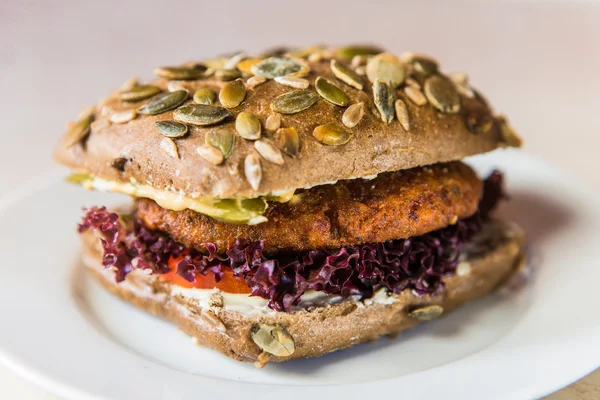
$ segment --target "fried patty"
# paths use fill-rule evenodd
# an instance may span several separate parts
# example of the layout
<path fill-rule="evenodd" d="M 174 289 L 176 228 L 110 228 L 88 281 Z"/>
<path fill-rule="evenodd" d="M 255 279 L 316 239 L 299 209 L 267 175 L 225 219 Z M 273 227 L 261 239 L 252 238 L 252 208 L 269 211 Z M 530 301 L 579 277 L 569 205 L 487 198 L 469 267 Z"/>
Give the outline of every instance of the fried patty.
<path fill-rule="evenodd" d="M 477 210 L 482 188 L 481 181 L 470 167 L 460 162 L 452 162 L 381 174 L 372 180 L 360 179 L 349 180 L 298 191 L 294 199 L 287 203 L 270 202 L 265 215 L 269 221 L 254 226 L 228 224 L 191 210 L 173 211 L 164 209 L 151 200 L 142 198 L 136 199 L 138 215 L 148 228 L 163 231 L 189 247 L 203 249 L 203 244 L 209 242 L 214 243 L 220 252 L 227 251 L 238 237 L 252 241 L 263 240 L 266 254 L 281 251 L 302 251 L 316 249 L 332 249 L 350 245 L 413 237 L 439 229 L 456 222 L 457 218 L 463 218 L 473 215 Z"/>

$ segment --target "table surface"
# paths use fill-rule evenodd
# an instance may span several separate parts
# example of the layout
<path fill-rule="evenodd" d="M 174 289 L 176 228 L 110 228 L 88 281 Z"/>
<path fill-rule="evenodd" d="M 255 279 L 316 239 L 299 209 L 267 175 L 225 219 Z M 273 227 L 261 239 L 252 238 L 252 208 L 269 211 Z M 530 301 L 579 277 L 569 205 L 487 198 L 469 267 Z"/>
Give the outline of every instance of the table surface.
<path fill-rule="evenodd" d="M 526 140 L 526 150 L 562 167 L 594 187 L 600 188 L 596 151 L 600 144 L 600 78 L 600 1 L 538 1 L 514 2 L 482 1 L 469 5 L 446 2 L 408 5 L 397 1 L 383 1 L 375 7 L 366 2 L 304 0 L 301 7 L 290 8 L 285 2 L 272 0 L 257 2 L 225 1 L 202 3 L 169 2 L 169 7 L 140 0 L 125 2 L 110 0 L 88 4 L 82 1 L 40 2 L 6 0 L 0 3 L 0 118 L 2 125 L 0 153 L 0 195 L 52 167 L 49 154 L 67 121 L 74 118 L 83 105 L 91 104 L 126 79 L 145 71 L 144 77 L 149 77 L 152 67 L 243 49 L 250 52 L 285 43 L 292 45 L 319 43 L 376 42 L 396 52 L 410 50 L 435 54 L 446 71 L 468 70 L 473 84 L 484 92 L 498 111 L 507 114 Z M 0 398 L 39 399 L 55 398 L 0 366 Z M 554 400 L 600 398 L 600 370 L 548 398 Z"/>

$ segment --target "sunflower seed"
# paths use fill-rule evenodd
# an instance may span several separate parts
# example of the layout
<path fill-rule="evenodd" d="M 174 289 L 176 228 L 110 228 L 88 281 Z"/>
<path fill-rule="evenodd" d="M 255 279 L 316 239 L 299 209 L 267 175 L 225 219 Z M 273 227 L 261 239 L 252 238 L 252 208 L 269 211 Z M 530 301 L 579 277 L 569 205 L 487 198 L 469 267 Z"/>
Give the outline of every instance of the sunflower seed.
<path fill-rule="evenodd" d="M 254 146 L 257 152 L 266 160 L 274 164 L 280 165 L 284 165 L 284 160 L 282 155 L 280 151 L 276 146 L 269 142 L 265 140 L 258 140 L 254 142 Z"/>
<path fill-rule="evenodd" d="M 281 122 L 281 116 L 278 114 L 273 114 L 268 117 L 267 118 L 265 124 L 265 128 L 268 132 L 272 133 L 276 131 L 280 128 Z"/>
<path fill-rule="evenodd" d="M 357 55 L 353 57 L 350 64 L 352 68 L 357 68 L 357 67 L 366 65 L 366 64 L 368 60 L 366 56 L 362 55 Z"/>
<path fill-rule="evenodd" d="M 179 155 L 176 143 L 170 138 L 166 137 L 161 140 L 160 145 L 160 149 L 168 155 L 174 158 L 179 158 Z"/>
<path fill-rule="evenodd" d="M 178 66 L 174 66 L 162 67 L 154 69 L 153 73 L 157 76 L 161 78 L 172 80 L 195 80 L 203 78 L 205 76 L 206 68 L 205 66 L 198 64 L 190 67 Z"/>
<path fill-rule="evenodd" d="M 147 99 L 161 92 L 161 89 L 155 86 L 151 85 L 142 85 L 140 86 L 136 86 L 127 91 L 121 92 L 120 97 L 121 100 L 127 102 L 135 102 Z"/>
<path fill-rule="evenodd" d="M 427 104 L 427 99 L 420 89 L 417 88 L 412 86 L 408 86 L 404 88 L 404 92 L 409 99 L 418 106 L 422 106 L 426 104 Z"/>
<path fill-rule="evenodd" d="M 137 77 L 133 77 L 124 82 L 119 89 L 120 92 L 126 92 L 131 90 L 135 87 L 139 85 L 139 80 Z"/>
<path fill-rule="evenodd" d="M 257 86 L 265 82 L 266 82 L 267 79 L 263 76 L 251 76 L 247 81 L 247 85 L 249 89 L 253 89 Z"/>
<path fill-rule="evenodd" d="M 356 68 L 355 67 L 355 71 L 357 75 L 361 76 L 365 76 L 366 74 L 366 67 L 364 66 L 360 66 Z"/>
<path fill-rule="evenodd" d="M 413 87 L 420 90 L 421 89 L 421 85 L 415 80 L 411 78 L 407 78 L 405 81 L 406 85 L 409 86 Z"/>
<path fill-rule="evenodd" d="M 293 76 L 280 76 L 274 78 L 275 81 L 280 84 L 292 87 L 299 89 L 304 89 L 308 88 L 309 84 L 308 80 L 304 79 L 305 78 L 300 78 Z"/>
<path fill-rule="evenodd" d="M 231 70 L 236 69 L 238 63 L 244 59 L 245 55 L 243 52 L 241 52 L 236 54 L 231 57 L 223 64 L 223 68 L 226 69 Z"/>
<path fill-rule="evenodd" d="M 101 118 L 96 118 L 91 124 L 91 130 L 95 132 L 100 131 L 104 129 L 110 127 L 111 123 L 109 119 L 104 117 L 99 117 Z"/>
<path fill-rule="evenodd" d="M 323 60 L 323 54 L 320 52 L 316 52 L 311 54 L 307 57 L 308 62 L 317 63 Z"/>
<path fill-rule="evenodd" d="M 290 156 L 294 157 L 298 154 L 300 146 L 299 140 L 299 136 L 296 129 L 292 127 L 288 128 L 281 128 L 276 131 L 273 135 L 273 139 L 275 143 L 279 148 Z"/>
<path fill-rule="evenodd" d="M 319 142 L 324 144 L 333 146 L 342 145 L 346 143 L 352 138 L 353 134 L 337 124 L 326 124 L 318 126 L 314 129 L 312 134 Z"/>
<path fill-rule="evenodd" d="M 315 82 L 315 88 L 318 94 L 325 99 L 331 103 L 335 105 L 341 106 L 345 106 L 348 104 L 349 100 L 346 94 L 337 86 L 324 78 L 319 76 Z"/>
<path fill-rule="evenodd" d="M 233 115 L 225 108 L 217 106 L 200 104 L 187 104 L 176 109 L 173 114 L 174 119 L 180 122 L 202 126 L 203 126 L 216 124 Z"/>
<path fill-rule="evenodd" d="M 218 331 L 222 333 L 225 333 L 227 329 L 226 328 L 224 324 L 216 314 L 210 310 L 207 310 L 202 312 L 200 316 L 201 319 L 209 325 L 214 328 Z"/>
<path fill-rule="evenodd" d="M 409 315 L 419 321 L 430 321 L 435 319 L 439 317 L 443 312 L 443 308 L 438 305 L 431 305 L 412 310 Z"/>
<path fill-rule="evenodd" d="M 223 81 L 232 81 L 241 77 L 241 73 L 237 70 L 229 69 L 220 69 L 215 72 L 215 76 L 218 80 Z"/>
<path fill-rule="evenodd" d="M 251 338 L 258 347 L 265 352 L 280 357 L 284 357 L 291 356 L 295 351 L 295 344 L 293 339 L 289 333 L 283 328 L 279 326 L 269 325 L 260 325 L 252 328 L 251 333 Z"/>
<path fill-rule="evenodd" d="M 339 48 L 336 53 L 337 57 L 344 59 L 350 60 L 357 56 L 365 56 L 374 55 L 380 53 L 381 49 L 374 46 L 362 45 L 356 45 L 354 46 L 350 46 Z"/>
<path fill-rule="evenodd" d="M 425 95 L 431 104 L 439 110 L 445 113 L 457 113 L 460 108 L 460 98 L 453 84 L 447 79 L 439 75 L 435 75 L 430 77 L 425 81 L 424 90 Z"/>
<path fill-rule="evenodd" d="M 79 115 L 79 119 L 68 131 L 65 138 L 64 143 L 67 148 L 71 147 L 77 143 L 84 140 L 89 134 L 91 130 L 91 124 L 94 120 L 94 116 L 95 106 L 91 106 L 83 110 Z"/>
<path fill-rule="evenodd" d="M 394 104 L 395 108 L 396 116 L 403 128 L 408 132 L 410 128 L 410 124 L 408 112 L 407 107 L 403 100 L 399 99 L 397 99 Z"/>
<path fill-rule="evenodd" d="M 244 172 L 247 180 L 253 189 L 253 190 L 258 191 L 262 177 L 262 170 L 259 158 L 255 153 L 251 153 L 245 158 L 244 165 Z"/>
<path fill-rule="evenodd" d="M 152 98 L 148 103 L 143 106 L 138 110 L 141 114 L 150 115 L 155 115 L 163 113 L 173 109 L 179 106 L 186 100 L 188 96 L 188 92 L 185 90 L 178 90 L 180 91 L 168 92 L 159 94 Z"/>
<path fill-rule="evenodd" d="M 468 77 L 465 73 L 453 73 L 448 76 L 450 80 L 454 83 L 455 87 L 459 93 L 466 97 L 470 98 L 474 98 L 475 94 L 469 84 Z"/>
<path fill-rule="evenodd" d="M 382 121 L 387 124 L 391 123 L 394 118 L 394 94 L 392 90 L 389 85 L 385 82 L 381 80 L 376 80 L 373 84 L 373 90 L 374 102 L 381 117 Z"/>
<path fill-rule="evenodd" d="M 359 90 L 363 90 L 363 85 L 360 80 L 360 77 L 352 70 L 336 60 L 331 60 L 330 67 L 333 73 L 338 79 L 351 86 Z"/>
<path fill-rule="evenodd" d="M 194 93 L 193 97 L 193 101 L 198 104 L 201 104 L 210 105 L 214 103 L 216 99 L 217 95 L 214 91 L 208 88 L 201 88 Z"/>
<path fill-rule="evenodd" d="M 188 131 L 187 125 L 174 121 L 166 120 L 161 121 L 154 122 L 158 131 L 163 135 L 167 137 L 176 138 L 184 136 Z"/>
<path fill-rule="evenodd" d="M 346 127 L 351 128 L 355 127 L 360 122 L 364 115 L 364 103 L 360 102 L 351 105 L 347 108 L 342 116 L 342 122 Z"/>
<path fill-rule="evenodd" d="M 260 58 L 249 58 L 239 62 L 236 66 L 238 70 L 245 74 L 253 74 L 251 69 L 253 65 L 257 64 L 258 63 L 263 60 Z"/>
<path fill-rule="evenodd" d="M 242 103 L 245 98 L 246 94 L 246 89 L 244 83 L 241 79 L 237 79 L 237 80 L 229 82 L 223 86 L 219 94 L 219 100 L 224 107 L 229 108 L 234 108 L 238 106 Z"/>
<path fill-rule="evenodd" d="M 205 143 L 210 146 L 214 147 L 220 150 L 224 158 L 226 158 L 230 155 L 233 150 L 235 142 L 235 137 L 234 133 L 231 129 L 227 128 L 219 128 L 221 129 L 212 130 L 207 133 L 205 137 Z"/>
<path fill-rule="evenodd" d="M 285 114 L 294 114 L 309 108 L 318 101 L 320 97 L 315 93 L 309 90 L 298 90 L 283 94 L 274 99 L 270 106 L 273 111 Z"/>
<path fill-rule="evenodd" d="M 172 92 L 181 90 L 185 90 L 187 91 L 184 81 L 169 81 L 167 84 L 167 88 L 169 92 Z"/>
<path fill-rule="evenodd" d="M 256 140 L 260 138 L 261 134 L 261 125 L 259 119 L 254 114 L 247 112 L 240 112 L 236 118 L 235 127 L 238 134 L 243 138 L 249 140 Z"/>
<path fill-rule="evenodd" d="M 109 118 L 110 122 L 118 124 L 122 124 L 130 121 L 136 118 L 137 116 L 137 111 L 134 109 L 130 110 L 129 110 L 118 112 L 116 112 L 109 116 Z"/>
<path fill-rule="evenodd" d="M 310 70 L 308 64 L 303 60 L 299 58 L 273 57 L 269 57 L 251 66 L 251 70 L 254 75 L 259 75 L 271 79 L 281 76 L 292 75 L 298 77 L 306 76 Z"/>
<path fill-rule="evenodd" d="M 472 268 L 470 263 L 466 261 L 461 261 L 456 268 L 456 275 L 460 277 L 466 276 L 470 274 Z"/>
<path fill-rule="evenodd" d="M 396 88 L 404 81 L 406 74 L 404 65 L 401 62 L 396 56 L 390 53 L 382 53 L 371 58 L 368 62 L 366 68 L 366 73 L 369 81 L 373 83 L 377 80 L 383 81 L 389 84 L 392 88 Z"/>
<path fill-rule="evenodd" d="M 523 141 L 519 135 L 512 128 L 509 124 L 505 117 L 498 117 L 498 121 L 500 125 L 501 132 L 503 139 L 509 146 L 514 147 L 522 147 Z"/>
<path fill-rule="evenodd" d="M 199 156 L 209 162 L 215 165 L 221 164 L 224 160 L 223 153 L 218 149 L 212 146 L 205 144 L 205 145 L 197 147 L 196 150 Z"/>

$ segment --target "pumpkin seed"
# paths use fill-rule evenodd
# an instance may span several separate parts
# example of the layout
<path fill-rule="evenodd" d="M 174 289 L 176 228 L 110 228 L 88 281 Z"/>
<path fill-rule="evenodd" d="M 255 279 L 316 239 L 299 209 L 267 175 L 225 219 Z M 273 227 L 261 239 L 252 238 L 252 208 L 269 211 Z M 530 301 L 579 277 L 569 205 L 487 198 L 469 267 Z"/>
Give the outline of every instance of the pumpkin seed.
<path fill-rule="evenodd" d="M 340 125 L 331 123 L 332 124 L 327 124 L 318 126 L 314 129 L 312 134 L 319 142 L 324 144 L 333 146 L 342 145 L 346 143 L 352 138 L 353 134 L 342 127 Z"/>
<path fill-rule="evenodd" d="M 124 82 L 119 89 L 120 92 L 125 92 L 129 91 L 135 87 L 139 85 L 139 81 L 137 77 L 133 77 Z"/>
<path fill-rule="evenodd" d="M 156 121 L 155 125 L 158 131 L 163 135 L 167 137 L 176 138 L 184 136 L 188 131 L 187 125 L 174 121 L 166 120 L 161 121 Z"/>
<path fill-rule="evenodd" d="M 359 90 L 363 90 L 363 85 L 360 80 L 360 77 L 352 70 L 336 60 L 331 60 L 330 67 L 333 73 L 338 79 L 351 86 Z"/>
<path fill-rule="evenodd" d="M 371 58 L 368 62 L 366 68 L 366 73 L 370 83 L 379 80 L 386 82 L 393 88 L 397 88 L 404 80 L 406 76 L 405 68 L 401 61 L 394 55 L 390 53 L 382 53 Z"/>
<path fill-rule="evenodd" d="M 137 111 L 134 109 L 130 110 L 129 110 L 118 112 L 116 112 L 110 115 L 109 118 L 110 122 L 118 124 L 122 124 L 130 121 L 136 118 L 137 116 Z"/>
<path fill-rule="evenodd" d="M 221 164 L 224 160 L 223 153 L 218 149 L 212 146 L 205 144 L 205 145 L 197 147 L 196 150 L 199 156 L 209 162 L 215 165 Z"/>
<path fill-rule="evenodd" d="M 261 125 L 258 117 L 251 113 L 247 112 L 240 112 L 236 118 L 235 126 L 236 130 L 241 137 L 248 140 L 256 140 L 260 138 L 261 134 Z"/>
<path fill-rule="evenodd" d="M 193 97 L 193 101 L 198 104 L 201 104 L 210 105 L 214 103 L 216 99 L 217 95 L 214 91 L 208 88 L 201 88 L 194 93 Z"/>
<path fill-rule="evenodd" d="M 408 132 L 410 128 L 410 124 L 408 112 L 407 107 L 403 100 L 399 99 L 397 99 L 394 104 L 395 108 L 396 116 L 402 127 Z"/>
<path fill-rule="evenodd" d="M 172 80 L 195 80 L 203 78 L 205 76 L 206 68 L 204 65 L 198 64 L 193 66 L 188 67 L 180 66 L 172 66 L 162 67 L 154 69 L 153 73 L 157 76 L 161 78 Z"/>
<path fill-rule="evenodd" d="M 247 81 L 247 85 L 249 89 L 253 89 L 257 86 L 265 82 L 266 82 L 267 79 L 265 77 L 261 76 L 251 76 Z"/>
<path fill-rule="evenodd" d="M 280 165 L 284 165 L 284 160 L 282 155 L 280 151 L 276 146 L 269 142 L 265 140 L 261 139 L 254 142 L 254 146 L 257 152 L 266 160 L 274 164 Z"/>
<path fill-rule="evenodd" d="M 203 61 L 203 64 L 210 69 L 216 70 L 221 69 L 223 68 L 225 64 L 228 60 L 228 58 L 224 57 L 219 57 L 210 59 Z"/>
<path fill-rule="evenodd" d="M 229 82 L 223 86 L 219 94 L 219 100 L 224 107 L 229 108 L 234 108 L 238 106 L 242 103 L 246 96 L 246 89 L 244 83 L 241 79 L 237 79 L 237 80 Z"/>
<path fill-rule="evenodd" d="M 180 91 L 168 92 L 159 94 L 152 98 L 148 103 L 143 106 L 138 110 L 141 114 L 150 115 L 155 115 L 163 113 L 173 109 L 179 106 L 186 100 L 188 96 L 188 92 L 184 90 L 178 90 Z"/>
<path fill-rule="evenodd" d="M 269 325 L 260 325 L 252 328 L 251 333 L 251 338 L 258 347 L 265 352 L 280 357 L 284 357 L 291 356 L 295 351 L 295 344 L 293 339 L 289 333 L 283 328 L 279 326 Z"/>
<path fill-rule="evenodd" d="M 262 177 L 262 169 L 259 158 L 255 153 L 251 153 L 245 158 L 244 165 L 244 172 L 247 180 L 253 189 L 253 190 L 258 191 Z"/>
<path fill-rule="evenodd" d="M 220 69 L 215 72 L 215 76 L 218 80 L 223 81 L 232 81 L 241 77 L 241 73 L 237 70 L 229 69 Z"/>
<path fill-rule="evenodd" d="M 442 307 L 438 305 L 431 305 L 412 310 L 409 314 L 411 317 L 416 319 L 419 321 L 430 321 L 435 319 L 442 315 L 443 311 Z"/>
<path fill-rule="evenodd" d="M 391 123 L 394 118 L 395 111 L 394 108 L 394 93 L 390 87 L 387 83 L 381 80 L 376 80 L 373 84 L 373 90 L 374 102 L 383 122 L 387 124 Z"/>
<path fill-rule="evenodd" d="M 187 104 L 176 109 L 173 114 L 174 119 L 180 122 L 202 126 L 203 126 L 216 124 L 233 115 L 225 108 L 217 106 L 200 104 Z"/>
<path fill-rule="evenodd" d="M 214 147 L 220 150 L 224 158 L 227 158 L 232 152 L 234 147 L 235 141 L 235 137 L 234 133 L 231 129 L 225 128 L 219 128 L 221 129 L 212 130 L 207 133 L 205 137 L 205 143 L 210 146 Z"/>
<path fill-rule="evenodd" d="M 436 60 L 423 56 L 419 55 L 412 58 L 411 63 L 416 73 L 417 73 L 423 77 L 427 77 L 438 73 L 438 64 Z"/>
<path fill-rule="evenodd" d="M 500 125 L 501 132 L 503 139 L 509 146 L 514 147 L 521 147 L 523 143 L 522 138 L 518 135 L 516 131 L 512 129 L 505 117 L 498 117 L 498 121 Z"/>
<path fill-rule="evenodd" d="M 245 74 L 253 74 L 251 69 L 253 65 L 257 64 L 258 63 L 263 60 L 260 58 L 249 58 L 239 62 L 236 66 L 238 70 Z"/>
<path fill-rule="evenodd" d="M 279 148 L 290 156 L 294 157 L 298 154 L 300 146 L 299 140 L 299 136 L 296 129 L 292 127 L 288 128 L 281 128 L 276 131 L 273 136 L 273 139 L 275 143 Z"/>
<path fill-rule="evenodd" d="M 350 60 L 356 56 L 365 56 L 374 55 L 380 53 L 381 49 L 374 46 L 362 45 L 356 45 L 354 46 L 350 46 L 339 48 L 336 53 L 337 57 L 340 58 Z"/>
<path fill-rule="evenodd" d="M 315 93 L 309 90 L 298 90 L 283 94 L 274 99 L 270 106 L 273 111 L 285 114 L 294 114 L 309 108 L 319 100 L 319 96 Z"/>
<path fill-rule="evenodd" d="M 135 102 L 147 99 L 161 92 L 161 89 L 153 85 L 142 85 L 140 86 L 136 86 L 126 91 L 120 92 L 120 100 L 127 102 Z"/>
<path fill-rule="evenodd" d="M 427 104 L 427 99 L 420 89 L 413 86 L 408 86 L 404 88 L 404 92 L 409 99 L 418 106 L 422 106 L 426 104 Z"/>
<path fill-rule="evenodd" d="M 285 55 L 289 57 L 298 58 L 306 58 L 313 54 L 320 52 L 321 52 L 325 49 L 321 46 L 318 46 L 312 45 L 295 50 L 287 52 Z"/>
<path fill-rule="evenodd" d="M 66 135 L 64 143 L 67 148 L 71 147 L 77 143 L 84 140 L 89 134 L 91 130 L 91 124 L 94 120 L 94 116 L 95 106 L 91 106 L 83 110 L 80 114 L 80 119 L 72 126 L 71 126 Z"/>
<path fill-rule="evenodd" d="M 254 75 L 260 75 L 270 79 L 281 76 L 291 75 L 299 77 L 306 76 L 310 70 L 309 66 L 305 61 L 299 58 L 279 57 L 269 57 L 251 66 L 251 70 Z"/>
<path fill-rule="evenodd" d="M 455 87 L 460 94 L 466 97 L 470 98 L 474 98 L 475 94 L 469 84 L 468 76 L 464 73 L 454 73 L 449 75 L 449 79 L 454 83 Z"/>
<path fill-rule="evenodd" d="M 300 78 L 293 76 L 281 76 L 279 77 L 275 77 L 274 79 L 277 83 L 299 89 L 304 89 L 308 88 L 309 84 L 308 80 L 304 79 L 305 78 Z"/>
<path fill-rule="evenodd" d="M 165 136 L 160 143 L 160 149 L 168 155 L 174 158 L 179 158 L 179 155 L 176 143 L 170 138 L 166 137 Z"/>
<path fill-rule="evenodd" d="M 355 127 L 360 122 L 364 115 L 364 103 L 360 102 L 351 105 L 347 108 L 342 116 L 342 122 L 346 127 L 351 128 Z"/>
<path fill-rule="evenodd" d="M 319 76 L 315 82 L 315 88 L 318 94 L 325 99 L 331 103 L 335 105 L 341 106 L 345 106 L 348 104 L 349 100 L 346 94 L 337 86 L 330 82 L 324 78 Z"/>
<path fill-rule="evenodd" d="M 172 92 L 180 90 L 187 90 L 187 89 L 184 83 L 186 81 L 169 81 L 167 84 L 167 88 L 169 92 Z"/>
<path fill-rule="evenodd" d="M 460 108 L 460 98 L 453 84 L 447 79 L 439 75 L 435 75 L 430 77 L 425 81 L 424 90 L 425 95 L 431 104 L 439 110 L 445 113 L 457 113 Z"/>
<path fill-rule="evenodd" d="M 281 122 L 281 116 L 278 114 L 274 114 L 267 117 L 265 124 L 265 128 L 267 131 L 272 133 L 276 131 L 280 128 Z"/>

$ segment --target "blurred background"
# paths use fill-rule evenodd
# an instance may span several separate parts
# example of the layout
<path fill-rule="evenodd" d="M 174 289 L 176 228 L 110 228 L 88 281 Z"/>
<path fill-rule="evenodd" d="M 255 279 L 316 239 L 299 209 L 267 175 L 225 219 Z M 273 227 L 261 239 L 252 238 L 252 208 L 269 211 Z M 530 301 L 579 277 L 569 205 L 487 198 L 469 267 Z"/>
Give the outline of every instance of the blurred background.
<path fill-rule="evenodd" d="M 377 43 L 394 52 L 415 51 L 431 54 L 440 60 L 444 72 L 467 71 L 472 84 L 486 94 L 497 111 L 508 115 L 513 125 L 526 140 L 526 150 L 562 167 L 600 192 L 598 150 L 600 143 L 600 1 L 546 1 L 542 0 L 504 1 L 483 0 L 470 2 L 442 1 L 301 1 L 110 1 L 22 1 L 0 0 L 0 184 L 0 195 L 53 168 L 50 154 L 57 139 L 85 105 L 93 104 L 130 77 L 150 78 L 154 67 L 244 50 L 249 53 L 277 45 L 302 46 L 310 44 Z M 0 398 L 39 399 L 53 398 L 0 367 Z M 585 380 L 553 396 L 552 400 L 600 398 L 600 376 L 597 372 Z"/>

